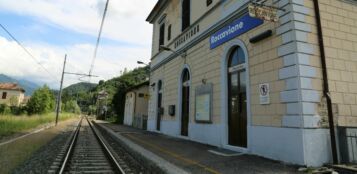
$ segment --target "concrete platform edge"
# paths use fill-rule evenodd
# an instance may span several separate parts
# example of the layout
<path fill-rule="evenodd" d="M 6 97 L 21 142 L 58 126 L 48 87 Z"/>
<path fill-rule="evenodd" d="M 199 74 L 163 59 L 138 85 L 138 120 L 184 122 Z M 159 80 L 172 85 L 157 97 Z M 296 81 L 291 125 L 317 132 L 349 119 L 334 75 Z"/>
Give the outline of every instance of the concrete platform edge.
<path fill-rule="evenodd" d="M 99 124 L 96 124 L 101 127 L 110 134 L 119 139 L 124 143 L 130 148 L 134 151 L 138 153 L 151 161 L 164 171 L 171 174 L 188 174 L 188 172 L 167 161 L 153 153 L 138 145 L 133 142 L 125 137 L 116 133 L 111 129 L 103 125 Z"/>

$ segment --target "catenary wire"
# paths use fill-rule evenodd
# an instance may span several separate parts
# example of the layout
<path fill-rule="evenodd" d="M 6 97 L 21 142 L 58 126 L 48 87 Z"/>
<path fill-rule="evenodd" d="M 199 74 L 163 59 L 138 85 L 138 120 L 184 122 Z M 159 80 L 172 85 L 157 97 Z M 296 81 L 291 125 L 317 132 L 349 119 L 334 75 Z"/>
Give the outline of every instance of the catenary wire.
<path fill-rule="evenodd" d="M 97 39 L 95 48 L 93 57 L 91 65 L 89 72 L 89 82 L 91 77 L 93 70 L 94 66 L 96 57 L 97 56 L 97 52 L 100 41 L 101 36 L 104 23 L 108 7 L 109 1 L 110 0 L 107 0 L 104 11 L 100 27 L 99 33 Z"/>
<path fill-rule="evenodd" d="M 15 41 L 29 56 L 43 69 L 53 78 L 55 79 L 55 81 L 59 82 L 58 78 L 51 73 L 38 61 L 37 60 L 22 44 L 6 29 L 6 27 L 1 24 L 0 23 L 0 27 Z"/>

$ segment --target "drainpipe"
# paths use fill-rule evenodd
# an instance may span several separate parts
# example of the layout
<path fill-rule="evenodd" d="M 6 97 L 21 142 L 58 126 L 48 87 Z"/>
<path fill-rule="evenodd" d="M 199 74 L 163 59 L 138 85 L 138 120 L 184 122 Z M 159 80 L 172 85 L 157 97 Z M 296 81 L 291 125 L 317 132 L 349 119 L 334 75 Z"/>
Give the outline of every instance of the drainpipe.
<path fill-rule="evenodd" d="M 319 4 L 318 0 L 313 0 L 315 15 L 317 27 L 317 31 L 319 47 L 321 58 L 322 71 L 323 79 L 323 94 L 326 99 L 327 104 L 328 116 L 330 134 L 333 163 L 336 164 L 338 163 L 338 156 L 337 151 L 336 136 L 335 129 L 334 120 L 333 116 L 332 103 L 330 95 L 328 80 L 327 72 L 326 61 L 324 46 L 323 34 L 322 31 L 320 13 Z"/>

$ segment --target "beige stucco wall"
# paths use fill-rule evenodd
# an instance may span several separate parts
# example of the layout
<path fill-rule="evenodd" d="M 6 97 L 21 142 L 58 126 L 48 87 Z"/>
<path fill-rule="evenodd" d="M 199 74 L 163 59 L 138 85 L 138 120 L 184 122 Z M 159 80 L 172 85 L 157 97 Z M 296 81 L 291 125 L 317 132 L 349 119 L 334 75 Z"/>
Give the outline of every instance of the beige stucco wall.
<path fill-rule="evenodd" d="M 251 101 L 252 121 L 252 125 L 271 126 L 281 127 L 281 119 L 284 114 L 286 109 L 285 104 L 281 104 L 279 93 L 285 88 L 285 84 L 283 80 L 279 80 L 279 70 L 282 66 L 283 62 L 282 58 L 278 58 L 277 49 L 281 42 L 281 36 L 274 36 L 255 44 L 249 44 L 249 38 L 268 29 L 275 30 L 277 24 L 268 22 L 236 38 L 242 40 L 245 44 L 248 50 L 250 77 Z M 185 63 L 188 65 L 191 71 L 191 82 L 190 97 L 191 101 L 190 106 L 190 123 L 194 122 L 194 108 L 195 88 L 202 84 L 202 79 L 207 79 L 207 83 L 213 83 L 213 124 L 219 124 L 221 120 L 221 107 L 221 61 L 224 49 L 227 43 L 222 45 L 210 51 L 209 44 L 209 37 L 187 51 L 187 56 L 185 60 L 179 56 L 151 73 L 151 83 L 157 82 L 159 79 L 163 80 L 163 107 L 166 109 L 162 120 L 175 120 L 175 117 L 169 116 L 167 112 L 168 105 L 178 105 L 178 89 L 179 79 Z M 259 105 L 259 98 L 258 87 L 260 83 L 270 83 L 271 91 L 270 95 L 271 105 Z M 206 20 L 202 21 L 203 23 L 207 21 L 215 21 L 208 16 Z M 155 102 L 151 102 L 150 108 L 155 108 Z M 151 96 L 156 97 L 155 91 L 151 90 Z M 212 13 L 220 13 L 221 7 L 217 11 Z M 150 115 L 154 116 L 154 110 L 152 110 Z"/>
<path fill-rule="evenodd" d="M 135 115 L 140 116 L 144 115 L 147 116 L 148 114 L 148 86 L 143 86 L 133 91 L 136 93 L 136 100 Z M 139 97 L 139 95 L 140 93 L 144 95 L 144 97 Z"/>
<path fill-rule="evenodd" d="M 160 25 L 159 21 L 163 15 L 167 15 L 164 21 L 165 25 L 165 45 L 171 46 L 173 45 L 172 41 L 182 33 L 181 28 L 181 6 L 182 0 L 171 0 L 166 9 L 163 10 L 159 16 L 153 23 L 153 33 L 152 52 L 152 56 L 156 55 L 159 51 L 159 39 Z M 193 24 L 204 14 L 215 6 L 219 1 L 220 0 L 213 0 L 212 4 L 211 4 L 207 7 L 205 1 L 191 1 L 191 9 L 195 9 L 191 11 L 191 24 Z M 208 25 L 212 24 L 212 17 L 216 16 L 216 18 L 221 15 L 218 14 L 214 14 L 216 15 L 211 15 L 211 20 L 204 20 L 207 21 L 211 21 L 208 23 L 201 23 L 200 27 L 206 28 Z M 168 26 L 170 25 L 172 26 L 171 33 L 171 38 L 169 41 L 167 37 L 168 31 Z"/>
<path fill-rule="evenodd" d="M 334 107 L 334 115 L 338 125 L 345 126 L 357 126 L 357 3 L 353 3 L 340 0 L 320 0 L 319 2 L 321 19 L 325 49 L 328 79 L 332 100 Z M 313 44 L 316 50 L 314 56 L 319 56 L 316 29 L 316 23 L 314 19 L 314 13 L 312 1 L 305 1 L 306 7 L 310 8 L 311 15 L 308 20 L 314 30 L 309 37 L 309 42 Z M 320 68 L 320 62 L 316 60 L 315 65 Z M 319 89 L 321 91 L 322 85 L 316 85 L 317 87 L 321 86 Z"/>
<path fill-rule="evenodd" d="M 10 90 L 0 90 L 0 104 L 10 104 L 10 100 L 12 97 L 16 97 L 17 101 L 17 105 L 20 105 L 24 98 L 24 93 L 20 91 Z M 2 95 L 4 91 L 5 93 L 6 91 L 7 95 L 6 99 L 2 99 Z"/>
<path fill-rule="evenodd" d="M 180 124 L 179 107 L 179 87 L 180 77 L 186 63 L 191 72 L 190 111 L 189 138 L 196 141 L 220 146 L 229 149 L 226 145 L 227 133 L 227 117 L 224 94 L 222 74 L 227 75 L 222 68 L 222 60 L 226 58 L 224 54 L 231 44 L 236 41 L 242 41 L 247 49 L 248 54 L 249 88 L 250 103 L 247 103 L 251 112 L 248 116 L 248 148 L 250 152 L 270 158 L 281 160 L 298 164 L 318 166 L 331 161 L 328 130 L 326 126 L 328 122 L 326 105 L 322 93 L 322 73 L 318 43 L 316 24 L 313 5 L 311 0 L 281 0 L 276 5 L 287 10 L 278 12 L 280 22 L 266 22 L 262 25 L 247 32 L 214 49 L 210 50 L 209 37 L 220 28 L 226 26 L 228 22 L 224 23 L 205 38 L 186 50 L 187 54 L 186 59 L 179 56 L 161 65 L 152 71 L 150 84 L 154 86 L 159 80 L 163 80 L 163 97 L 162 101 L 164 110 L 161 132 L 170 135 L 179 135 Z M 326 50 L 329 81 L 334 110 L 339 125 L 357 126 L 356 112 L 357 96 L 356 52 L 357 46 L 356 29 L 357 21 L 356 5 L 336 0 L 320 0 L 322 20 Z M 169 43 L 169 47 L 176 51 L 180 51 L 187 44 L 218 22 L 227 19 L 233 14 L 239 18 L 238 12 L 242 9 L 243 1 L 227 0 L 195 24 L 200 26 L 200 33 L 187 41 L 175 49 L 173 45 Z M 213 84 L 213 124 L 195 124 L 194 117 L 195 89 L 202 84 L 202 78 Z M 156 120 L 157 86 L 149 88 L 151 97 L 149 104 L 149 120 L 151 120 L 151 130 L 155 130 Z M 260 105 L 258 87 L 260 83 L 270 83 L 270 105 Z M 164 51 L 158 54 L 154 53 L 151 66 L 155 68 L 172 53 L 168 51 Z M 249 43 L 249 39 L 268 29 L 273 30 L 273 35 L 254 44 Z M 177 110 L 174 117 L 168 115 L 168 105 L 175 105 Z M 180 26 L 176 26 L 178 31 L 180 30 Z"/>
<path fill-rule="evenodd" d="M 131 126 L 133 121 L 134 113 L 135 97 L 135 93 L 133 92 L 128 92 L 126 95 L 125 105 L 124 116 L 124 124 L 127 125 Z"/>
<path fill-rule="evenodd" d="M 148 86 L 143 86 L 132 90 L 126 94 L 124 122 L 124 124 L 132 126 L 132 125 L 137 127 L 142 128 L 142 120 L 147 118 L 143 118 L 148 116 L 148 102 L 149 98 L 148 91 Z M 143 94 L 143 97 L 139 97 L 139 94 Z"/>

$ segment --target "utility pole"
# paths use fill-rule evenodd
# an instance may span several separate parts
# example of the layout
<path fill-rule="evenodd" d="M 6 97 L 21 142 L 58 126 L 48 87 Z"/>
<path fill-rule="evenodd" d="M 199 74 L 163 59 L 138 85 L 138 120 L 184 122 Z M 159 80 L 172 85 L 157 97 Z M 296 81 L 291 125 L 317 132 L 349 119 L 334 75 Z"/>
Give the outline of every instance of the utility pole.
<path fill-rule="evenodd" d="M 63 85 L 64 79 L 64 75 L 66 74 L 70 75 L 81 76 L 81 78 L 84 77 L 98 77 L 98 76 L 86 74 L 78 73 L 66 72 L 65 70 L 67 58 L 67 54 L 66 53 L 64 60 L 62 75 L 61 79 L 60 88 L 57 98 L 56 111 L 56 116 L 55 125 L 57 125 L 58 121 L 59 113 L 61 109 L 61 98 Z M 78 101 L 78 93 L 77 95 L 77 103 Z"/>
<path fill-rule="evenodd" d="M 61 97 L 63 84 L 64 78 L 65 70 L 67 55 L 66 53 L 64 60 L 64 63 L 63 68 L 61 80 L 59 94 L 58 92 L 57 103 L 56 118 L 56 120 L 55 125 L 57 126 L 58 121 L 59 113 L 61 109 Z"/>

